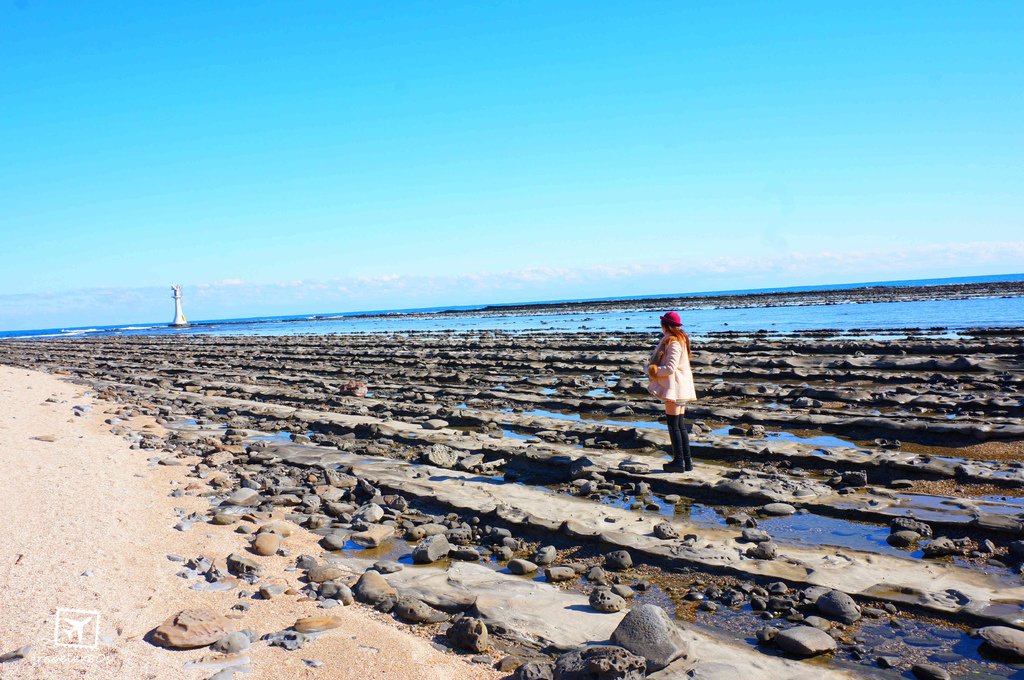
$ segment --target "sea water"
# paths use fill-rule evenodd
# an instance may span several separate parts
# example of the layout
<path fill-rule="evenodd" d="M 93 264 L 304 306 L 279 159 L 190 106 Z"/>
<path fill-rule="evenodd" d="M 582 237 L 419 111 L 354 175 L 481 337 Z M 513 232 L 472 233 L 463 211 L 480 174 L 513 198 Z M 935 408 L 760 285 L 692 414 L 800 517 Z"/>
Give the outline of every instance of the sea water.
<path fill-rule="evenodd" d="M 328 314 L 201 321 L 180 329 L 157 323 L 79 328 L 0 332 L 0 338 L 37 338 L 146 335 L 282 335 L 380 332 L 443 331 L 620 332 L 657 332 L 659 311 L 632 311 L 626 298 L 620 311 L 561 311 L 542 308 L 531 314 L 529 309 L 493 307 L 439 308 L 385 312 Z M 891 330 L 914 328 L 955 330 L 976 327 L 1001 326 L 1024 326 L 1024 296 L 894 302 L 854 302 L 819 305 L 729 308 L 708 307 L 682 311 L 684 326 L 694 336 L 723 331 L 750 333 L 760 330 L 783 332 L 830 329 L 848 331 L 856 329 Z M 840 290 L 849 286 L 822 286 L 819 290 Z M 964 282 L 1003 277 L 971 277 Z M 940 283 L 956 283 L 960 279 L 942 279 Z M 923 286 L 923 281 L 905 282 Z M 777 289 L 767 289 L 753 292 L 772 292 Z M 907 284 L 896 282 L 891 287 Z"/>

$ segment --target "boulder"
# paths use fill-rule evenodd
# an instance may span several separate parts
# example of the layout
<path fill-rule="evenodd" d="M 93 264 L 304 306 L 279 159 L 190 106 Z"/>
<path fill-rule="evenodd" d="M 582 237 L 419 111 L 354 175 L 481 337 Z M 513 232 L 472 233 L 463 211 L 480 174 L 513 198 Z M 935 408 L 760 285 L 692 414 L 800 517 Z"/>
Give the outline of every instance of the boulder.
<path fill-rule="evenodd" d="M 455 649 L 476 653 L 483 653 L 488 648 L 488 630 L 483 621 L 469 616 L 463 616 L 454 623 L 447 631 L 447 637 Z"/>
<path fill-rule="evenodd" d="M 258 533 L 252 544 L 252 551 L 258 555 L 265 556 L 271 556 L 276 554 L 281 545 L 281 537 L 276 533 L 270 532 Z"/>
<path fill-rule="evenodd" d="M 373 524 L 363 531 L 352 533 L 349 538 L 352 542 L 360 546 L 372 548 L 378 547 L 386 540 L 394 535 L 394 527 L 389 525 L 381 524 Z"/>
<path fill-rule="evenodd" d="M 258 577 L 264 573 L 265 567 L 251 559 L 233 552 L 226 559 L 227 567 L 230 573 L 239 576 L 249 575 Z"/>
<path fill-rule="evenodd" d="M 560 582 L 569 581 L 575 579 L 577 575 L 573 568 L 565 566 L 557 566 L 555 567 L 549 567 L 545 569 L 545 576 L 548 582 Z"/>
<path fill-rule="evenodd" d="M 916 532 L 908 530 L 898 530 L 890 534 L 887 538 L 887 543 L 898 548 L 906 548 L 917 544 L 921 540 L 922 536 Z"/>
<path fill-rule="evenodd" d="M 415 564 L 427 564 L 432 563 L 447 556 L 451 548 L 450 544 L 446 536 L 442 534 L 436 534 L 425 538 L 416 545 L 413 550 L 412 557 Z"/>
<path fill-rule="evenodd" d="M 427 449 L 421 457 L 421 462 L 434 466 L 444 468 L 454 468 L 458 462 L 459 458 L 456 452 L 451 448 L 442 444 L 435 444 Z"/>
<path fill-rule="evenodd" d="M 847 594 L 837 590 L 833 590 L 820 596 L 815 603 L 816 607 L 821 614 L 832 619 L 840 621 L 846 624 L 852 624 L 861 618 L 860 609 L 852 598 Z"/>
<path fill-rule="evenodd" d="M 605 558 L 604 568 L 608 570 L 619 571 L 627 569 L 633 566 L 633 562 L 629 553 L 625 550 L 619 550 L 606 553 Z"/>
<path fill-rule="evenodd" d="M 778 552 L 777 545 L 770 541 L 767 541 L 756 544 L 746 550 L 745 555 L 750 558 L 764 560 L 773 560 L 777 558 Z"/>
<path fill-rule="evenodd" d="M 679 537 L 679 534 L 673 525 L 667 522 L 662 522 L 654 527 L 654 535 L 660 539 L 667 540 L 675 539 Z"/>
<path fill-rule="evenodd" d="M 411 623 L 436 623 L 448 620 L 448 616 L 442 612 L 434 609 L 420 600 L 416 598 L 408 596 L 399 596 L 392 610 L 398 617 L 404 621 Z"/>
<path fill-rule="evenodd" d="M 600 612 L 609 613 L 619 612 L 626 607 L 626 600 L 618 594 L 612 592 L 610 588 L 600 587 L 594 589 L 591 593 L 589 599 L 591 607 Z"/>
<path fill-rule="evenodd" d="M 362 574 L 352 590 L 355 597 L 362 602 L 369 604 L 374 605 L 388 597 L 397 597 L 397 592 L 387 581 L 382 575 L 375 571 L 368 570 Z"/>
<path fill-rule="evenodd" d="M 527 575 L 536 572 L 539 566 L 525 559 L 516 558 L 509 561 L 508 564 L 508 568 L 511 573 L 517 575 Z"/>
<path fill-rule="evenodd" d="M 327 581 L 331 581 L 349 575 L 350 572 L 340 568 L 329 565 L 314 564 L 307 569 L 306 575 L 308 580 L 313 583 L 323 583 Z"/>
<path fill-rule="evenodd" d="M 633 607 L 620 622 L 610 638 L 611 642 L 646 659 L 646 669 L 652 672 L 664 668 L 677 659 L 689 656 L 689 647 L 680 630 L 662 608 L 651 604 L 641 604 Z"/>
<path fill-rule="evenodd" d="M 1024 661 L 1024 631 L 1004 626 L 988 626 L 978 630 L 977 634 L 983 639 L 983 645 L 988 651 L 1008 660 L 1019 661 Z"/>
<path fill-rule="evenodd" d="M 825 632 L 815 627 L 801 625 L 778 632 L 774 639 L 775 645 L 783 651 L 799 656 L 813 656 L 824 653 L 835 651 L 837 642 Z"/>
<path fill-rule="evenodd" d="M 163 647 L 179 649 L 189 649 L 210 645 L 224 638 L 230 625 L 230 621 L 220 614 L 208 609 L 188 609 L 175 614 L 151 631 L 150 638 L 153 644 Z"/>
<path fill-rule="evenodd" d="M 796 508 L 790 504 L 778 502 L 768 503 L 760 509 L 766 514 L 774 516 L 786 516 L 794 514 L 796 512 Z"/>

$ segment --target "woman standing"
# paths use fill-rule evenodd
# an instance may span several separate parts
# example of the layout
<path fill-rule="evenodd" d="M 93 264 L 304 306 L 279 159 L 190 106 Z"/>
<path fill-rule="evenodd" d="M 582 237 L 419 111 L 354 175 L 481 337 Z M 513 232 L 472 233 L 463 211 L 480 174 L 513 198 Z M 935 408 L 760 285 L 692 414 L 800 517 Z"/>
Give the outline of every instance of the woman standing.
<path fill-rule="evenodd" d="M 650 380 L 648 391 L 662 400 L 665 406 L 672 449 L 672 461 L 664 465 L 665 470 L 689 471 L 693 469 L 687 432 L 682 422 L 686 402 L 695 400 L 696 396 L 690 363 L 691 352 L 689 336 L 682 330 L 680 317 L 675 311 L 664 314 L 660 318 L 663 336 L 648 362 L 647 370 Z"/>

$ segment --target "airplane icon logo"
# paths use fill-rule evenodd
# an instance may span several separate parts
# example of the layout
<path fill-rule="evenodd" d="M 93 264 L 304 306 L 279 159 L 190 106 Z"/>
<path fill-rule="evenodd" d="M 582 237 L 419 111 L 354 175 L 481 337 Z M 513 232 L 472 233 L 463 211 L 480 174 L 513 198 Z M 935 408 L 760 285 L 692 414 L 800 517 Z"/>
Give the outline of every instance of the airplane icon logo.
<path fill-rule="evenodd" d="M 54 637 L 54 644 L 62 646 L 94 648 L 98 646 L 98 641 L 100 613 L 96 611 L 69 609 L 58 609 L 55 622 Z"/>

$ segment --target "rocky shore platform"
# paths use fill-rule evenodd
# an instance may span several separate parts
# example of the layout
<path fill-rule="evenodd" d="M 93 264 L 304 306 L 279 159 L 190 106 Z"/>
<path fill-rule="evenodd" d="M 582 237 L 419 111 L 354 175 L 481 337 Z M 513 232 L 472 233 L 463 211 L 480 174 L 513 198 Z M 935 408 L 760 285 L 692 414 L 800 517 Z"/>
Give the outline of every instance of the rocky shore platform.
<path fill-rule="evenodd" d="M 491 305 L 472 310 L 460 309 L 395 313 L 391 312 L 371 313 L 359 315 L 365 317 L 386 317 L 403 316 L 420 317 L 513 315 L 595 313 L 627 311 L 662 311 L 666 309 L 686 310 L 711 308 L 730 309 L 847 304 L 854 303 L 876 303 L 974 299 L 1024 296 L 1024 281 L 998 281 L 991 282 L 953 283 L 929 285 L 866 285 L 846 288 L 695 294 L 666 297 L 634 298 Z"/>
<path fill-rule="evenodd" d="M 647 396 L 641 370 L 655 336 L 629 333 L 438 332 L 266 337 L 148 336 L 0 342 L 0 363 L 54 374 L 87 389 L 111 410 L 105 424 L 157 467 L 178 475 L 179 514 L 167 520 L 184 534 L 234 537 L 233 550 L 198 549 L 167 568 L 195 591 L 231 594 L 243 612 L 266 601 L 298 601 L 325 611 L 272 630 L 249 631 L 242 646 L 303 655 L 343 628 L 334 612 L 370 607 L 500 678 L 592 678 L 1017 677 L 1024 655 L 1024 328 L 982 328 L 951 333 L 936 329 L 895 332 L 721 333 L 699 338 L 692 361 L 700 400 L 686 412 L 698 469 L 685 474 L 662 471 L 668 439 L 658 402 Z M 174 649 L 197 627 L 184 612 L 153 624 L 147 640 Z M 224 625 L 195 646 L 232 647 Z M 345 669 L 323 667 L 309 677 L 347 677 Z"/>

